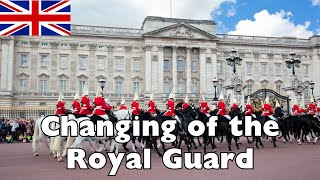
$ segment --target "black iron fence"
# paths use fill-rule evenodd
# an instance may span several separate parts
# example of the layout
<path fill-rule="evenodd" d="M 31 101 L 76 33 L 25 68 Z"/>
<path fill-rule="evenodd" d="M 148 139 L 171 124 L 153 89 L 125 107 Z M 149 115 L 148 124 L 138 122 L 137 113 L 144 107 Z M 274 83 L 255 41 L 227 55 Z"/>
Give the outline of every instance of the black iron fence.
<path fill-rule="evenodd" d="M 55 108 L 53 107 L 47 107 L 43 106 L 45 107 L 0 107 L 0 118 L 27 118 L 25 119 L 33 118 L 37 118 L 43 115 L 43 116 L 50 115 L 54 114 L 55 110 Z"/>

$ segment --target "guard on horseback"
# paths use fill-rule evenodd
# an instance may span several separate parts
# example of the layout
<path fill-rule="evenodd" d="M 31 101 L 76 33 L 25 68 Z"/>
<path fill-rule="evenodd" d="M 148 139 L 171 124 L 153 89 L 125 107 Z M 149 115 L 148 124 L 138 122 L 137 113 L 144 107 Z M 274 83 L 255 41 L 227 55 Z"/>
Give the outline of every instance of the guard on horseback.
<path fill-rule="evenodd" d="M 84 89 L 84 91 L 83 96 L 81 100 L 81 108 L 80 113 L 81 115 L 85 115 L 87 116 L 92 114 L 92 107 L 90 103 L 90 101 L 88 97 L 88 93 L 89 94 L 87 86 L 85 84 Z"/>
<path fill-rule="evenodd" d="M 292 114 L 295 118 L 296 117 L 300 115 L 300 110 L 297 99 L 295 99 L 294 104 L 292 108 Z"/>
<path fill-rule="evenodd" d="M 320 116 L 320 101 L 318 101 L 317 108 L 317 115 Z"/>
<path fill-rule="evenodd" d="M 304 105 L 302 101 L 299 108 L 299 114 L 302 115 L 306 115 L 306 110 Z"/>
<path fill-rule="evenodd" d="M 74 97 L 74 100 L 72 106 L 72 113 L 75 114 L 79 114 L 81 109 L 81 105 L 79 101 L 80 98 L 79 95 L 78 91 L 77 91 Z"/>
<path fill-rule="evenodd" d="M 262 110 L 262 116 L 270 118 L 272 120 L 278 121 L 277 120 L 274 116 L 271 116 L 274 114 L 271 104 L 270 106 L 269 97 L 268 95 L 265 100 L 265 104 L 264 102 L 263 106 L 261 110 Z"/>
<path fill-rule="evenodd" d="M 251 117 L 256 118 L 256 115 L 254 114 L 254 110 L 251 104 L 251 100 L 250 97 L 248 97 L 247 102 L 245 108 L 245 115 L 249 116 L 253 116 Z"/>
<path fill-rule="evenodd" d="M 127 110 L 127 107 L 125 105 L 125 100 L 123 96 L 121 102 L 120 110 Z"/>
<path fill-rule="evenodd" d="M 182 106 L 182 109 L 185 110 L 190 106 L 189 103 L 189 99 L 187 95 L 186 96 L 184 100 L 184 102 Z"/>
<path fill-rule="evenodd" d="M 313 95 L 312 97 L 311 95 L 310 102 L 308 105 L 308 114 L 309 118 L 314 118 L 317 110 L 316 104 L 315 106 L 314 101 Z"/>
<path fill-rule="evenodd" d="M 218 104 L 217 105 L 218 109 L 218 113 L 216 114 L 219 116 L 223 116 L 227 118 L 229 120 L 231 120 L 231 118 L 228 114 L 227 116 L 227 111 L 226 106 L 223 100 L 224 100 L 223 91 L 221 91 L 220 95 L 218 100 L 219 100 Z"/>
<path fill-rule="evenodd" d="M 276 104 L 275 113 L 276 118 L 280 119 L 281 118 L 285 115 L 284 114 L 280 104 L 278 100 L 276 100 Z"/>
<path fill-rule="evenodd" d="M 156 114 L 156 106 L 154 100 L 154 93 L 152 92 L 151 96 L 150 94 L 150 99 L 148 103 L 148 112 L 151 117 L 154 117 Z"/>
<path fill-rule="evenodd" d="M 230 112 L 232 112 L 239 108 L 237 102 L 238 101 L 234 98 L 233 97 L 233 102 L 230 109 Z"/>
<path fill-rule="evenodd" d="M 131 105 L 132 111 L 132 117 L 134 120 L 136 116 L 139 116 L 140 112 L 139 103 L 138 101 L 139 97 L 137 92 L 135 92 L 134 100 Z"/>
<path fill-rule="evenodd" d="M 56 115 L 66 115 L 65 103 L 63 101 L 64 97 L 62 93 L 63 92 L 60 92 L 58 102 L 56 106 L 57 108 L 55 114 Z"/>
<path fill-rule="evenodd" d="M 169 98 L 166 105 L 167 107 L 167 109 L 165 113 L 164 114 L 164 119 L 166 120 L 170 120 L 174 119 L 175 113 L 174 97 L 174 95 L 173 90 L 172 90 L 169 96 Z"/>
<path fill-rule="evenodd" d="M 199 106 L 202 113 L 204 114 L 208 117 L 210 117 L 210 113 L 209 115 L 210 109 L 206 101 L 205 102 L 205 98 L 202 94 L 202 96 L 200 100 L 200 106 Z"/>
<path fill-rule="evenodd" d="M 112 107 L 107 105 L 104 99 L 101 94 L 101 88 L 99 87 L 97 87 L 96 97 L 93 102 L 94 102 L 95 107 L 94 108 L 93 114 L 99 116 L 104 119 L 107 120 L 109 119 L 108 114 L 107 115 L 106 111 L 110 111 L 112 108 Z"/>

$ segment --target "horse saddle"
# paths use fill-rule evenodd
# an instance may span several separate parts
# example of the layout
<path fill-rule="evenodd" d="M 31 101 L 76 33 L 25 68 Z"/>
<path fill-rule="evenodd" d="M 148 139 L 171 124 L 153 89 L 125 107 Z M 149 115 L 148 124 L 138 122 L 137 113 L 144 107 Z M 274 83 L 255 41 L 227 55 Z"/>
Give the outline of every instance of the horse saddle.
<path fill-rule="evenodd" d="M 229 120 L 231 120 L 231 117 L 229 115 L 225 115 L 223 116 Z"/>
<path fill-rule="evenodd" d="M 279 120 L 275 117 L 271 115 L 267 117 L 269 117 L 269 119 L 276 121 L 277 121 Z"/>

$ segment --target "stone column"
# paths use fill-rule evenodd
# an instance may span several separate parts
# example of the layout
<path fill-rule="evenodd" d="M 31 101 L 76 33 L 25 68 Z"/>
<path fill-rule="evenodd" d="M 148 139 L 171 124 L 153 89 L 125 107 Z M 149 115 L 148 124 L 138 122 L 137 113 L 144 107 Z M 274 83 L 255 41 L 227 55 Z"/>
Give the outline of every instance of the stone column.
<path fill-rule="evenodd" d="M 186 60 L 187 62 L 186 61 L 187 67 L 187 72 L 186 77 L 187 81 L 186 83 L 187 89 L 186 93 L 187 91 L 187 94 L 191 93 L 191 72 L 192 74 L 191 69 L 191 48 L 189 47 L 186 48 L 187 54 Z"/>
<path fill-rule="evenodd" d="M 320 69 L 320 65 L 319 61 L 320 59 L 320 55 L 315 48 L 313 51 L 312 62 L 312 66 L 310 67 L 309 65 L 309 72 L 311 69 L 312 73 L 312 80 L 313 80 L 315 84 L 314 94 L 316 101 L 319 97 L 320 99 L 320 93 L 319 95 L 320 87 L 320 81 L 319 74 L 318 70 Z"/>
<path fill-rule="evenodd" d="M 212 81 L 214 78 L 218 78 L 217 69 L 217 50 L 218 49 L 214 48 L 212 50 L 211 48 L 212 56 L 211 54 L 212 64 Z"/>
<path fill-rule="evenodd" d="M 172 61 L 172 71 L 173 85 L 174 93 L 178 92 L 177 91 L 177 47 L 172 47 L 173 52 Z"/>
<path fill-rule="evenodd" d="M 1 39 L 2 43 L 2 47 L 1 66 L 1 71 L 0 90 L 1 95 L 10 95 L 12 94 L 13 82 L 13 72 L 14 52 L 14 40 L 11 36 L 11 38 L 5 38 Z"/>
<path fill-rule="evenodd" d="M 163 93 L 163 80 L 164 82 L 163 75 L 164 74 L 163 71 L 164 58 L 163 51 L 163 46 L 158 46 L 158 50 L 159 54 L 158 52 L 159 67 L 158 65 L 159 71 L 159 84 L 158 93 Z"/>
<path fill-rule="evenodd" d="M 152 71 L 151 67 L 152 68 L 151 64 L 152 59 L 151 52 L 152 46 L 146 46 L 145 48 L 146 50 L 145 55 L 146 53 L 145 64 L 145 89 L 146 87 L 145 92 L 146 90 L 145 94 L 147 94 L 151 93 L 152 89 L 152 74 L 151 69 Z"/>
<path fill-rule="evenodd" d="M 206 56 L 205 52 L 206 54 L 206 49 L 200 48 L 200 94 L 205 93 L 206 87 Z"/>

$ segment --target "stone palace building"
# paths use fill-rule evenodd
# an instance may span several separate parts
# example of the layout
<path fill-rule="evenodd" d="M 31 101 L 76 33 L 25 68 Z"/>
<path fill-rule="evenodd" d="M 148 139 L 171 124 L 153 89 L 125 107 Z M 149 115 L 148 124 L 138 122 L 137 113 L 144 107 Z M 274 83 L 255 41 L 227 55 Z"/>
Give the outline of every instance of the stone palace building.
<path fill-rule="evenodd" d="M 148 100 L 148 96 L 153 90 L 157 104 L 162 106 L 173 88 L 176 98 L 182 100 L 187 93 L 190 99 L 198 101 L 201 93 L 211 102 L 214 95 L 213 79 L 218 78 L 217 96 L 231 77 L 233 68 L 227 64 L 226 58 L 230 55 L 232 48 L 236 49 L 243 60 L 241 65 L 236 67 L 237 73 L 241 76 L 245 86 L 244 93 L 248 95 L 261 88 L 271 89 L 285 96 L 283 89 L 287 86 L 292 76 L 292 70 L 288 69 L 285 62 L 292 50 L 301 61 L 300 68 L 296 68 L 296 74 L 301 80 L 305 87 L 304 93 L 305 101 L 309 100 L 311 94 L 310 85 L 311 81 L 315 82 L 314 94 L 316 99 L 320 97 L 320 79 L 319 75 L 320 65 L 320 36 L 314 36 L 307 39 L 300 39 L 293 37 L 266 37 L 216 34 L 216 22 L 209 20 L 198 20 L 155 17 L 146 17 L 140 29 L 76 25 L 72 25 L 72 37 L 26 37 L 22 36 L 10 37 L 1 37 L 0 54 L 0 107 L 39 107 L 54 108 L 60 90 L 64 93 L 67 109 L 71 106 L 72 100 L 77 89 L 82 92 L 84 83 L 88 85 L 90 99 L 94 99 L 98 81 L 102 78 L 106 78 L 106 86 L 103 93 L 113 103 L 118 103 L 123 95 L 126 99 L 126 104 L 131 103 L 135 91 L 139 92 L 142 104 Z"/>

